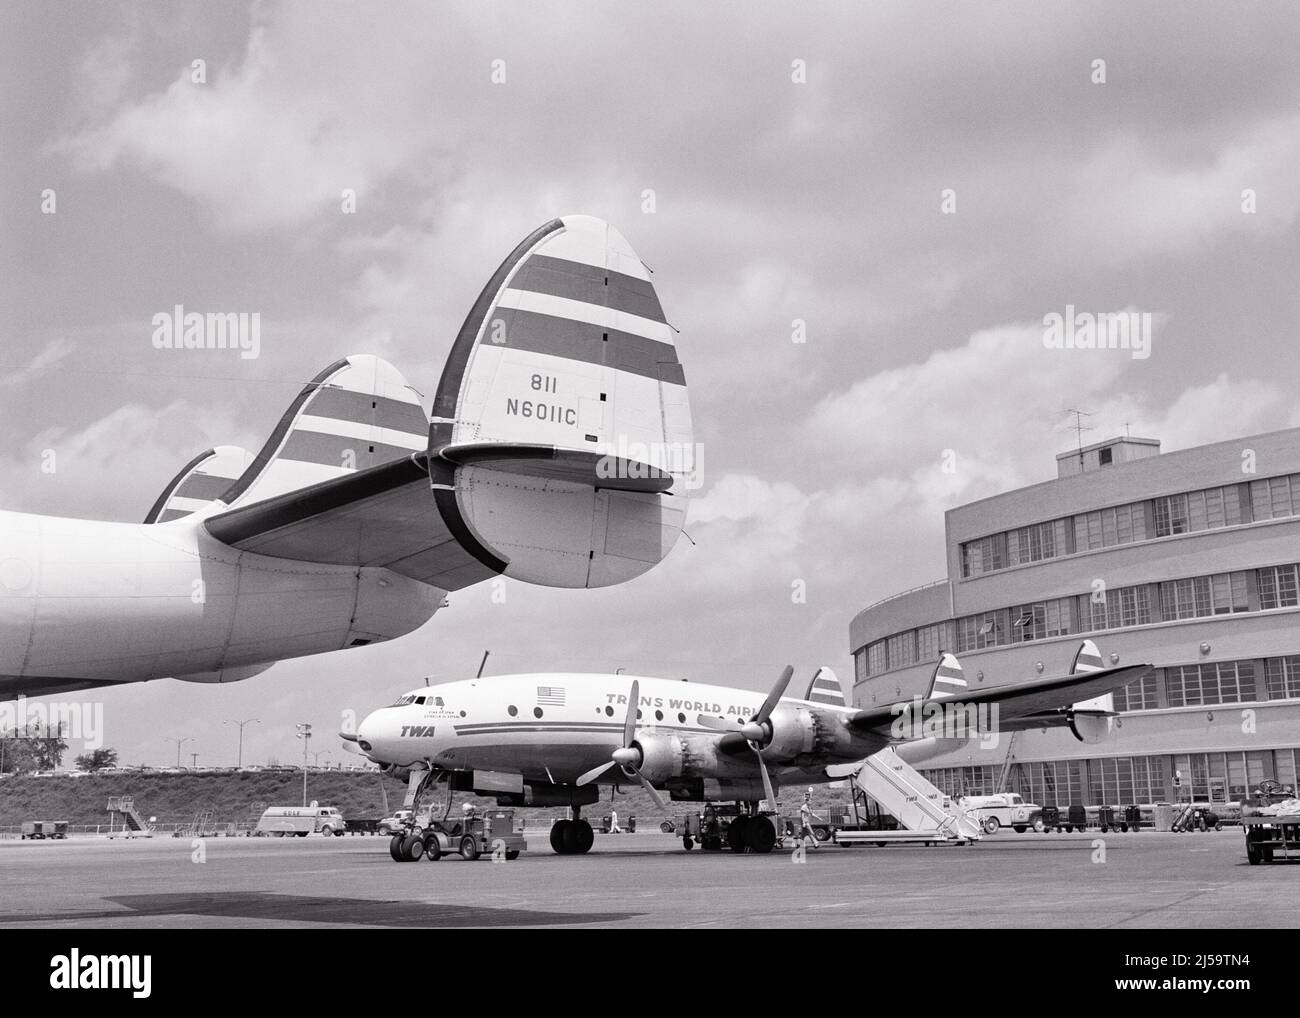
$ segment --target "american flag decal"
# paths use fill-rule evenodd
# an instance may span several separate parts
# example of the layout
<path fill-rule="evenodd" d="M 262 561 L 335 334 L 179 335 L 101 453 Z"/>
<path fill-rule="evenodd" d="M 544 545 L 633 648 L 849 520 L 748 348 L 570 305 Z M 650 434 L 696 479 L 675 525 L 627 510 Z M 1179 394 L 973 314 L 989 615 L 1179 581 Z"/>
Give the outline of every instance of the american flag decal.
<path fill-rule="evenodd" d="M 565 706 L 565 690 L 561 687 L 537 687 L 537 701 L 539 705 L 550 706 Z"/>

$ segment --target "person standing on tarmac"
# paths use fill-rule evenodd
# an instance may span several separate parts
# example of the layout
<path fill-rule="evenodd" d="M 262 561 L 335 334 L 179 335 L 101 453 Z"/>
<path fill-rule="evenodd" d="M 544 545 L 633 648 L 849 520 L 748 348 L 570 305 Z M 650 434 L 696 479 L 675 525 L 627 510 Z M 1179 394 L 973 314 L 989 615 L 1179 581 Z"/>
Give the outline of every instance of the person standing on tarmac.
<path fill-rule="evenodd" d="M 800 808 L 800 844 L 805 844 L 807 839 L 811 839 L 813 848 L 818 849 L 818 843 L 811 824 L 814 819 L 819 821 L 823 819 L 813 811 L 811 805 L 811 788 L 805 794 L 803 802 Z"/>

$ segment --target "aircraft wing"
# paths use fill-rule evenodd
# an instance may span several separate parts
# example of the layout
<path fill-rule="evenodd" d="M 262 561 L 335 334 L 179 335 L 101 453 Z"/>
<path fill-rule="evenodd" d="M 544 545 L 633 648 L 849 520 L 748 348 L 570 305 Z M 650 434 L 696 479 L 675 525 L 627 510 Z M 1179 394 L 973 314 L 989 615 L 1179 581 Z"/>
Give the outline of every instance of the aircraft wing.
<path fill-rule="evenodd" d="M 1115 691 L 1146 675 L 1153 666 L 1140 664 L 1038 679 L 1012 685 L 962 693 L 959 698 L 962 705 L 995 703 L 999 706 L 999 725 L 1007 730 L 1068 724 L 1066 713 L 1073 704 Z M 899 714 L 893 705 L 858 711 L 847 718 L 849 726 L 857 730 L 886 732 Z"/>

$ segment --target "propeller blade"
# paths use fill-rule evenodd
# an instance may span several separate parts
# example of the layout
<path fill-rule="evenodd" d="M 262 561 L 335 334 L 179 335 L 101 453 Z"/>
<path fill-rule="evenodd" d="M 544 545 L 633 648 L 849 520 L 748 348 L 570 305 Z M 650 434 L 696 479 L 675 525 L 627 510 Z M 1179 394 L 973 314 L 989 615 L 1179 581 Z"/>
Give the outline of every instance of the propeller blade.
<path fill-rule="evenodd" d="M 358 736 L 354 733 L 350 733 L 341 731 L 337 733 L 339 737 L 346 742 L 355 743 L 358 741 Z"/>
<path fill-rule="evenodd" d="M 651 783 L 636 770 L 634 775 L 648 795 L 659 809 L 667 809 L 667 806 Z"/>
<path fill-rule="evenodd" d="M 735 730 L 732 724 L 721 718 L 709 715 L 700 714 L 697 718 L 697 724 L 703 727 L 709 728 L 716 731 L 730 731 Z"/>
<path fill-rule="evenodd" d="M 767 768 L 760 752 L 755 749 L 755 756 L 756 756 L 769 808 L 775 809 L 776 805 L 776 798 Z"/>
<path fill-rule="evenodd" d="M 625 720 L 622 747 L 630 747 L 634 741 L 639 701 L 639 682 L 633 679 L 629 696 L 628 710 Z"/>
<path fill-rule="evenodd" d="M 756 716 L 752 721 L 759 724 L 766 722 L 777 704 L 784 695 L 786 689 L 795 671 L 792 666 L 787 665 Z"/>
<path fill-rule="evenodd" d="M 577 778 L 575 785 L 582 786 L 588 784 L 616 765 L 612 760 L 601 764 L 584 773 Z"/>

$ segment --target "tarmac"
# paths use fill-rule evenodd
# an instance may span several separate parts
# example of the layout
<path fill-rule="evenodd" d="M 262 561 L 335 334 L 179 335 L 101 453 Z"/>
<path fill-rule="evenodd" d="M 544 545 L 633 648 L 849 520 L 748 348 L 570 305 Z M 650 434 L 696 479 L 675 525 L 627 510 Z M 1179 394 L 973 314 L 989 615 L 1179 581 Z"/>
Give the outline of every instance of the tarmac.
<path fill-rule="evenodd" d="M 1022 834 L 1003 832 L 968 846 L 824 846 L 799 855 L 783 848 L 762 856 L 684 850 L 678 838 L 658 832 L 599 836 L 589 856 L 555 856 L 541 832 L 529 831 L 530 850 L 514 861 L 466 861 L 451 855 L 437 862 L 394 863 L 379 837 L 261 839 L 233 838 L 76 839 L 38 842 L 0 841 L 0 928 L 391 927 L 669 927 L 1092 928 L 1300 927 L 1300 864 L 1248 865 L 1239 828 L 1219 832 Z"/>

